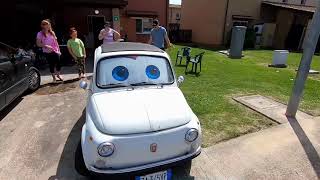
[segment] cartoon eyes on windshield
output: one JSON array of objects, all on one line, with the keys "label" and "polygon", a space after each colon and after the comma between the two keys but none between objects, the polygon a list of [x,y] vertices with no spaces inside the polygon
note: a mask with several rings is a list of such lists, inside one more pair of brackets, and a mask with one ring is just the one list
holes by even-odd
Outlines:
[{"label": "cartoon eyes on windshield", "polygon": [[123,66],[118,66],[114,68],[112,72],[112,75],[115,80],[119,81],[123,81],[127,80],[129,76],[129,72],[127,68]]},{"label": "cartoon eyes on windshield", "polygon": [[153,65],[149,65],[148,67],[147,65],[146,72],[146,76],[147,74],[148,78],[153,79],[158,79],[160,76],[160,70],[158,69],[159,68]]}]

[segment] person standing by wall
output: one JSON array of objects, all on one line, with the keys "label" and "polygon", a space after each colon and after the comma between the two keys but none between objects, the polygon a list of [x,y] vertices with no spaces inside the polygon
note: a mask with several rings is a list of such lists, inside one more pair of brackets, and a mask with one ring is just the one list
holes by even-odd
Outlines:
[{"label": "person standing by wall", "polygon": [[49,64],[50,70],[53,80],[53,82],[56,82],[56,78],[57,78],[62,81],[64,81],[63,80],[60,75],[61,66],[60,63],[60,56],[61,54],[59,46],[56,35],[52,29],[50,21],[47,19],[42,21],[41,22],[41,31],[37,33],[36,43],[38,47],[41,47],[44,54]]},{"label": "person standing by wall", "polygon": [[168,47],[171,47],[172,45],[168,37],[168,35],[166,29],[164,27],[160,26],[160,24],[158,20],[154,20],[153,23],[153,30],[152,28],[150,38],[149,40],[149,44],[151,44],[163,50],[165,50],[164,41],[166,41]]},{"label": "person standing by wall", "polygon": [[104,28],[105,26],[105,28],[101,30],[99,35],[98,38],[99,40],[103,40],[103,44],[109,44],[107,43],[117,42],[120,38],[120,33],[115,30],[111,28],[111,26],[110,22],[105,22]]},{"label": "person standing by wall", "polygon": [[85,66],[86,52],[84,44],[78,37],[77,39],[77,31],[75,28],[71,28],[69,33],[71,38],[71,39],[68,40],[67,45],[68,50],[71,56],[72,56],[78,67],[78,70],[79,78],[85,78]]}]

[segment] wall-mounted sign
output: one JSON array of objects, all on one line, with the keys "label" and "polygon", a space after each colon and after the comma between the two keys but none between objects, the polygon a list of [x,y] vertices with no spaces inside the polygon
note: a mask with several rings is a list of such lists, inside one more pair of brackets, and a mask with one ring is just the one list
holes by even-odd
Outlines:
[{"label": "wall-mounted sign", "polygon": [[120,17],[119,19],[119,16],[113,16],[113,21],[115,22],[119,21]]}]

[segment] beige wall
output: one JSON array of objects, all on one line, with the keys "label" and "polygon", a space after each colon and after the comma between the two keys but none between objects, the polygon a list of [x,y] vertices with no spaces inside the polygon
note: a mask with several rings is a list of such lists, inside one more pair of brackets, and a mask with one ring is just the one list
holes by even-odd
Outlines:
[{"label": "beige wall", "polygon": [[274,36],[276,27],[276,24],[274,23],[265,23],[264,26],[262,34],[261,42],[261,46],[264,47],[272,47],[273,45]]},{"label": "beige wall", "polygon": [[274,39],[274,45],[273,43],[274,48],[276,48],[281,49],[285,47],[285,42],[286,40],[291,27],[294,16],[293,12],[288,10],[281,10],[279,11],[278,11],[276,23],[277,24]]},{"label": "beige wall", "polygon": [[[182,29],[192,29],[192,41],[196,43],[215,45],[221,45],[227,42],[229,32],[231,31],[233,24],[233,15],[248,16],[252,19],[252,23],[260,22],[261,18],[261,4],[263,0],[229,0],[229,6],[227,14],[227,17],[225,15],[227,7],[227,0],[182,0],[182,12],[181,25]],[[282,13],[283,17],[277,16],[277,20],[275,19],[269,19],[270,22],[274,22],[282,24],[279,28],[277,26],[276,34],[287,34],[291,25],[287,23],[292,21],[291,16],[287,13]],[[278,35],[274,37],[279,39],[273,43],[279,47],[283,46],[284,41],[283,39],[285,35]],[[288,0],[288,4],[300,4],[302,0]],[[307,0],[305,5],[314,5],[317,0]],[[282,0],[268,0],[274,2],[282,2]],[[274,13],[278,13],[275,10]],[[226,23],[225,21],[225,17],[226,17]]]},{"label": "beige wall", "polygon": [[[255,20],[260,20],[260,14],[261,0],[241,0],[241,2],[238,0],[229,0],[229,9],[227,15],[226,22],[225,24],[225,19],[227,4],[227,0],[182,0],[182,15],[181,24],[183,29],[193,29],[193,42],[205,44],[216,45],[221,45],[226,41],[228,32],[231,31],[233,22],[232,21],[232,16],[235,15],[251,16]],[[224,32],[224,26],[226,27]]]},{"label": "beige wall", "polygon": [[169,13],[168,22],[171,23],[180,23],[180,21],[178,20],[176,20],[176,14],[180,14],[180,20],[181,18],[181,8],[169,7]]},{"label": "beige wall", "polygon": [[192,29],[192,41],[196,43],[215,45],[221,45],[223,39],[222,32],[223,34],[225,12],[226,4],[226,0],[182,0],[182,12],[181,25],[182,29]]},{"label": "beige wall", "polygon": [[252,21],[256,21],[260,19],[260,15],[261,1],[263,0],[241,0],[241,2],[238,0],[230,0],[229,2],[229,6],[227,16],[225,27],[225,44],[227,41],[227,35],[231,30],[233,26],[233,21],[232,17],[235,15],[244,16],[248,16],[253,19],[252,20]]},{"label": "beige wall", "polygon": [[306,3],[306,5],[312,6],[316,6],[316,1],[318,0],[307,0]]},{"label": "beige wall", "polygon": [[[311,6],[315,6],[316,5],[316,1],[318,0],[306,0],[306,5]],[[288,0],[288,4],[295,4],[300,5],[301,4],[301,0]],[[280,2],[280,3],[284,1],[281,0],[269,0],[267,1],[274,2]]]}]

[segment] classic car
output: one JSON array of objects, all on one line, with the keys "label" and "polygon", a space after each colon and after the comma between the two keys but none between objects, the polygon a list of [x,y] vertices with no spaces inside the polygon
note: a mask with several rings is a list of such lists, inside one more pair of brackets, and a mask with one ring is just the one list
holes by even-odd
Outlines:
[{"label": "classic car", "polygon": [[[166,180],[171,178],[172,172],[170,167],[180,162],[190,161],[201,153],[201,131],[200,122],[189,106],[179,86],[185,79],[181,76],[176,79],[169,57],[167,53],[153,46],[139,43],[115,43],[107,45],[103,45],[95,50],[93,78],[90,83],[84,81],[80,82],[80,87],[88,91],[88,101],[86,107],[86,120],[82,129],[81,142],[76,152],[76,169],[80,174],[87,175],[91,173],[108,175],[132,173],[136,174],[136,179],[153,179]],[[161,172],[154,172],[155,168]]]},{"label": "classic car", "polygon": [[27,90],[31,92],[37,90],[40,86],[40,74],[38,70],[34,65],[34,56],[30,53],[22,49],[12,47],[4,43],[0,42],[0,111],[10,104],[14,100]]}]

